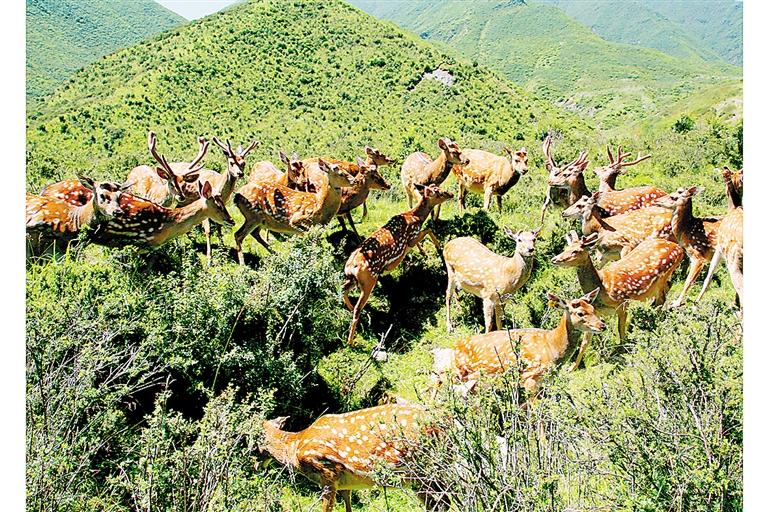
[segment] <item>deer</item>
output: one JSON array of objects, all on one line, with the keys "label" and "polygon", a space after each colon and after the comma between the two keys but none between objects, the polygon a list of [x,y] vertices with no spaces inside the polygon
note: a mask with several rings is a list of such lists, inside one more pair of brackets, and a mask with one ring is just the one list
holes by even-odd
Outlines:
[{"label": "deer", "polygon": [[671,225],[672,236],[676,239],[678,244],[684,248],[690,262],[689,272],[680,295],[670,306],[679,307],[684,303],[686,294],[705,264],[711,261],[714,254],[717,241],[717,233],[722,221],[721,217],[709,217],[701,218],[693,216],[692,197],[704,189],[700,187],[680,187],[674,192],[656,200],[656,205],[670,210],[672,214]]},{"label": "deer", "polygon": [[516,242],[515,254],[510,258],[495,253],[473,238],[469,237],[462,237],[451,240],[444,246],[443,255],[447,271],[448,279],[446,291],[446,325],[449,333],[453,331],[451,316],[451,300],[455,291],[464,290],[482,299],[483,305],[485,332],[490,332],[494,318],[496,329],[502,330],[503,309],[501,302],[502,298],[522,288],[530,277],[534,261],[535,241],[542,228],[532,231],[521,231],[515,232],[505,226],[504,233]]},{"label": "deer", "polygon": [[644,240],[651,238],[661,238],[673,240],[672,227],[672,213],[667,209],[657,206],[652,206],[609,217],[599,204],[600,191],[589,195],[585,195],[561,213],[564,218],[575,217],[580,217],[582,221],[582,235],[596,233],[600,235],[597,245],[600,262],[623,258]]},{"label": "deer", "polygon": [[524,147],[517,151],[505,147],[504,151],[509,155],[511,161],[504,157],[485,151],[477,149],[462,150],[462,155],[470,160],[470,165],[453,165],[452,170],[459,185],[459,193],[458,198],[460,210],[465,211],[465,197],[468,192],[483,194],[483,209],[490,210],[491,198],[495,195],[500,213],[502,209],[502,199],[504,194],[520,180],[528,171],[527,152]]},{"label": "deer", "polygon": [[[679,266],[684,256],[684,250],[677,244],[668,240],[655,238],[646,240],[637,245],[630,253],[617,262],[612,263],[597,271],[588,250],[597,243],[598,234],[594,233],[580,238],[574,230],[566,236],[566,247],[550,261],[556,266],[576,267],[578,280],[583,291],[600,289],[596,306],[601,316],[605,317],[614,315],[618,316],[618,331],[620,342],[624,343],[626,339],[628,301],[644,301],[652,297],[654,306],[661,307],[665,302],[670,287],[669,278]],[[584,338],[573,368],[578,367],[591,338],[588,333]]]},{"label": "deer", "polygon": [[726,195],[728,202],[728,211],[722,219],[717,235],[715,249],[710,264],[708,272],[701,290],[696,299],[698,304],[709,285],[714,273],[722,258],[725,257],[726,265],[733,285],[736,291],[738,304],[743,308],[743,202],[742,198],[743,188],[743,171],[734,172],[725,166],[722,173],[726,186]]},{"label": "deer", "polygon": [[275,253],[260,235],[260,229],[290,234],[303,233],[313,225],[326,225],[337,213],[341,203],[341,188],[355,184],[355,178],[340,169],[321,160],[318,167],[327,175],[327,185],[323,185],[316,193],[303,192],[272,182],[251,182],[239,188],[234,197],[234,203],[245,218],[245,223],[234,233],[239,262],[244,265],[242,246],[244,239],[250,234],[270,253]]},{"label": "deer", "polygon": [[582,151],[576,159],[562,166],[557,165],[551,153],[552,137],[549,133],[543,142],[542,149],[545,156],[545,166],[548,172],[548,185],[544,202],[542,206],[540,223],[543,224],[545,213],[548,206],[552,204],[562,208],[567,208],[574,200],[569,201],[569,192],[565,189],[561,187],[555,187],[549,184],[559,176],[567,171],[577,168],[582,168],[582,171],[588,165],[587,156],[587,151]]},{"label": "deer", "polygon": [[[336,496],[340,494],[345,504],[345,512],[351,512],[351,491],[376,487],[375,469],[382,466],[403,470],[405,458],[410,451],[418,446],[420,436],[435,430],[428,423],[427,412],[423,407],[415,404],[386,404],[341,414],[327,414],[320,417],[308,427],[298,432],[290,432],[282,430],[289,417],[280,417],[263,422],[265,444],[259,447],[259,451],[267,454],[280,463],[300,473],[321,487],[322,512],[331,512],[336,502]],[[429,484],[422,483],[416,494],[428,510],[435,510],[436,506],[443,504],[431,496]],[[413,485],[419,478],[403,474],[404,483]]]},{"label": "deer", "polygon": [[609,145],[606,149],[609,161],[608,166],[598,167],[593,170],[600,180],[599,189],[601,193],[601,205],[609,216],[616,215],[634,210],[652,206],[656,199],[665,196],[666,192],[654,186],[642,186],[616,190],[616,180],[619,175],[626,173],[625,168],[634,165],[651,158],[650,154],[639,157],[631,162],[623,162],[624,158],[629,157],[632,153],[623,153],[620,144],[617,149],[617,155],[615,160]]},{"label": "deer", "polygon": [[364,205],[371,190],[388,190],[391,188],[384,178],[378,171],[378,167],[374,164],[366,164],[358,156],[357,161],[358,170],[356,174],[357,178],[355,183],[349,187],[345,187],[341,189],[342,194],[341,203],[337,215],[343,230],[347,230],[344,220],[346,218],[354,234],[359,237],[353,219],[351,215],[351,211],[359,206]]},{"label": "deer", "polygon": [[209,144],[203,137],[198,137],[199,150],[197,155],[192,162],[178,162],[168,163],[164,156],[158,153],[156,147],[157,137],[151,130],[148,134],[148,148],[153,157],[160,165],[154,168],[148,165],[143,165],[133,168],[126,177],[126,182],[131,184],[128,190],[134,195],[163,206],[168,206],[174,202],[180,203],[185,200],[189,192],[195,193],[199,176],[198,172],[203,168],[200,163],[207,152]]},{"label": "deer", "polygon": [[[422,229],[422,226],[435,207],[454,197],[451,193],[440,189],[437,185],[427,185],[415,184],[420,199],[416,206],[410,210],[392,217],[385,225],[377,230],[360,245],[348,258],[344,266],[345,281],[342,286],[343,298],[346,307],[354,313],[347,341],[348,345],[352,345],[362,310],[366,303],[381,274],[394,270],[402,261],[410,250],[428,236],[439,251],[440,243],[430,228]],[[353,287],[357,287],[361,293],[354,307],[348,295]]]},{"label": "deer", "polygon": [[538,328],[499,330],[460,339],[453,348],[433,349],[434,361],[432,374],[433,386],[432,399],[446,378],[455,379],[464,384],[474,384],[484,375],[502,374],[508,371],[520,371],[520,381],[530,396],[534,395],[543,376],[561,363],[570,359],[579,346],[582,333],[597,333],[605,330],[606,324],[598,315],[592,303],[601,289],[597,287],[589,293],[577,298],[566,301],[551,293],[546,294],[550,305],[564,310],[558,326],[550,330]]},{"label": "deer", "polygon": [[[409,155],[402,164],[401,173],[401,179],[408,200],[409,208],[413,208],[414,202],[420,198],[417,185],[441,185],[449,175],[454,165],[468,166],[471,161],[463,155],[457,143],[446,137],[438,139],[438,146],[441,151],[435,160],[425,153],[421,152],[415,152]],[[433,220],[437,220],[439,216],[439,207],[431,213]]]}]

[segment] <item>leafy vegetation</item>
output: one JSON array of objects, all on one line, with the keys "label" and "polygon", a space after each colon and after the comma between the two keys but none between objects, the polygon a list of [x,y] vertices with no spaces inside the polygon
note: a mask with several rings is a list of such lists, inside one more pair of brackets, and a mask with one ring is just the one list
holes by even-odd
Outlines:
[{"label": "leafy vegetation", "polygon": [[182,24],[185,20],[152,0],[90,0],[86,2],[75,0],[27,0],[26,13],[27,98],[38,98],[51,92],[79,69],[103,56],[120,48],[125,48],[160,32]]},{"label": "leafy vegetation", "polygon": [[[262,419],[290,414],[289,428],[298,431],[324,412],[340,412],[373,405],[393,395],[426,402],[432,348],[445,347],[482,328],[481,302],[463,293],[456,311],[457,333],[446,335],[444,296],[446,280],[443,259],[428,241],[378,284],[360,322],[357,348],[343,345],[351,316],[341,302],[342,267],[357,240],[338,232],[334,224],[269,244],[279,253],[271,256],[252,240],[246,241],[246,267],[236,265],[231,232],[214,249],[214,267],[205,267],[202,234],[182,237],[150,254],[84,245],[56,261],[30,260],[27,267],[27,497],[29,510],[303,511],[317,505],[317,486],[277,465],[262,465],[257,449]],[[499,253],[512,254],[514,247],[501,228],[535,228],[546,188],[541,141],[551,131],[557,160],[573,159],[581,148],[589,149],[593,166],[606,163],[605,144],[654,155],[619,179],[622,187],[651,183],[668,190],[684,185],[703,185],[706,191],[694,201],[697,215],[724,213],[724,189],[714,166],[742,166],[741,122],[714,114],[703,95],[669,118],[656,118],[640,130],[600,131],[515,87],[483,67],[449,55],[425,42],[337,1],[252,2],[164,34],[91,64],[29,114],[26,181],[31,190],[80,170],[99,178],[123,179],[133,165],[147,161],[146,130],[154,129],[169,160],[194,154],[197,135],[263,140],[248,162],[275,157],[276,149],[351,158],[369,143],[399,161],[384,170],[393,188],[371,196],[368,217],[357,224],[365,236],[406,208],[397,173],[404,156],[419,149],[435,155],[438,136],[452,136],[463,147],[479,147],[500,153],[503,144],[528,147],[530,172],[505,196],[503,212],[480,210],[481,197],[468,196],[468,211],[461,215],[454,200],[443,205],[440,221],[430,224],[441,241],[472,235]],[[619,347],[613,318],[608,331],[594,337],[582,371],[553,371],[535,403],[525,407],[513,373],[484,384],[476,397],[461,401],[445,387],[433,409],[463,421],[442,423],[444,435],[425,444],[410,463],[445,478],[455,510],[551,510],[602,508],[625,510],[739,510],[741,506],[741,339],[728,272],[721,268],[701,305],[670,311],[632,303],[628,343]],[[568,298],[580,293],[574,271],[550,264],[573,225],[551,211],[546,217],[529,283],[504,304],[506,326],[552,328],[558,318],[542,296],[547,290]],[[355,492],[355,510],[421,510],[413,494],[395,488]],[[440,67],[456,78],[452,88],[422,76]],[[390,357],[385,362],[372,360],[370,350],[382,341]],[[498,435],[509,448],[507,461],[497,461]],[[226,162],[213,150],[206,165],[221,170]],[[690,129],[675,132],[673,124],[685,115],[692,119]],[[675,274],[671,296],[679,293],[686,268]],[[596,189],[596,177],[587,172],[588,187]],[[238,226],[243,219],[230,207]]]}]

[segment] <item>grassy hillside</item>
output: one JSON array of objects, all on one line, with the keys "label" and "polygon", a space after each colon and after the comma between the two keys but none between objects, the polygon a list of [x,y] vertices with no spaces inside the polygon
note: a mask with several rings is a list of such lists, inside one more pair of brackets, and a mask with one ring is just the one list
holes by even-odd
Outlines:
[{"label": "grassy hillside", "polygon": [[595,1],[583,0],[545,0],[541,2],[556,6],[606,40],[657,49],[665,53],[685,59],[723,60],[739,66],[742,61],[742,10],[740,2],[730,1],[684,2],[665,0],[648,1],[604,0]]},{"label": "grassy hillside", "polygon": [[514,1],[466,2],[446,0],[411,2],[355,0],[354,4],[382,18],[391,20],[429,40],[439,42],[498,71],[530,92],[576,112],[603,127],[610,128],[663,112],[669,105],[702,88],[718,83],[726,77],[740,77],[740,70],[730,66],[674,57],[653,49],[608,42],[555,7]]},{"label": "grassy hillside", "polygon": [[158,33],[184,23],[184,19],[151,0],[26,0],[27,98],[36,98],[51,92],[80,68],[117,49],[127,47]]}]

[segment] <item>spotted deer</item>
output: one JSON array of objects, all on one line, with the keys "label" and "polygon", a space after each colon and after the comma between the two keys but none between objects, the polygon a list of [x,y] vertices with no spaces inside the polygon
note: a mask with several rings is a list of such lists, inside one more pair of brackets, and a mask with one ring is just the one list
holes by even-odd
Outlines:
[{"label": "spotted deer", "polygon": [[[26,217],[26,235],[29,255],[39,254],[51,248],[58,252],[61,244],[65,245],[78,238],[81,229],[122,213],[120,202],[124,187],[115,183],[105,182],[96,182],[89,178],[80,176],[78,180],[79,185],[77,193],[61,188],[56,194],[50,189],[48,195],[36,196],[27,192],[25,209]],[[87,194],[79,191],[81,187]]]},{"label": "spotted deer", "polygon": [[458,197],[459,205],[461,211],[465,210],[465,199],[467,192],[477,193],[483,195],[483,208],[489,210],[492,197],[496,197],[498,208],[501,213],[503,195],[518,182],[521,177],[528,172],[527,153],[525,148],[515,151],[509,148],[504,148],[510,159],[485,151],[477,149],[467,149],[462,151],[462,155],[471,161],[468,165],[455,165],[451,168],[459,185],[459,193]]},{"label": "spotted deer", "polygon": [[582,221],[582,234],[586,235],[594,233],[599,234],[599,240],[597,244],[600,262],[624,257],[641,242],[650,238],[661,238],[673,240],[672,227],[672,213],[667,209],[657,206],[653,206],[609,217],[599,205],[600,192],[596,192],[588,196],[583,196],[563,212],[563,217],[580,217]]},{"label": "spotted deer", "polygon": [[632,153],[622,153],[622,148],[618,145],[617,154],[615,160],[609,146],[606,146],[609,162],[607,166],[595,168],[594,172],[600,180],[599,189],[601,196],[600,206],[611,216],[646,207],[652,206],[656,199],[665,196],[666,192],[654,186],[642,186],[616,190],[616,180],[618,176],[626,172],[625,167],[633,166],[651,157],[651,154],[640,157],[631,162],[623,162],[624,158],[629,157]]},{"label": "spotted deer", "polygon": [[[521,372],[521,383],[530,395],[534,394],[542,377],[548,372],[571,357],[580,343],[581,334],[605,331],[605,324],[591,305],[601,289],[597,288],[582,297],[566,301],[550,293],[546,294],[551,304],[563,310],[563,315],[557,326],[551,330],[537,328],[502,330],[472,336],[459,340],[452,349],[434,349],[435,362],[433,368],[433,399],[445,378],[465,383],[476,382],[483,375],[501,374],[511,370]],[[518,364],[518,354],[523,364]]]},{"label": "spotted deer", "polygon": [[[597,271],[588,252],[596,243],[599,236],[595,233],[580,238],[574,230],[566,236],[566,246],[563,251],[552,259],[552,263],[560,266],[575,267],[580,285],[583,291],[599,288],[600,290],[595,306],[602,317],[617,314],[619,339],[623,343],[626,339],[628,301],[643,301],[653,297],[655,306],[664,305],[670,286],[669,279],[680,264],[684,255],[684,250],[674,242],[656,238],[643,241],[622,259]],[[589,343],[590,336],[586,335],[576,359],[574,368],[578,366]]]},{"label": "spotted deer", "polygon": [[699,302],[707,288],[720,261],[724,256],[732,283],[736,291],[739,305],[743,308],[743,203],[742,199],[743,183],[743,171],[734,172],[726,167],[722,172],[726,185],[726,193],[728,201],[728,211],[723,218],[717,233],[715,249],[710,263],[709,270],[696,301]]},{"label": "spotted deer", "polygon": [[[414,202],[420,198],[417,185],[441,185],[451,172],[454,165],[468,166],[471,161],[463,155],[457,143],[446,137],[438,139],[438,146],[441,151],[435,160],[425,153],[421,152],[416,152],[409,155],[402,164],[401,173],[401,178],[409,204],[409,208],[413,207]],[[439,219],[439,206],[432,214],[433,220]]]},{"label": "spotted deer", "polygon": [[197,156],[192,162],[178,162],[168,163],[164,156],[158,153],[156,147],[157,138],[154,132],[150,131],[148,135],[148,148],[160,167],[152,167],[148,165],[141,165],[131,170],[126,179],[126,183],[130,184],[128,191],[134,195],[155,203],[166,206],[174,202],[180,203],[186,199],[187,191],[196,192],[198,173],[202,168],[201,162],[207,151],[209,144],[202,136],[197,139],[200,146]]},{"label": "spotted deer", "polygon": [[503,308],[501,302],[503,298],[522,288],[530,277],[534,261],[535,241],[542,228],[532,231],[521,231],[515,232],[505,227],[504,233],[516,242],[515,254],[510,258],[494,253],[478,241],[470,237],[462,237],[451,240],[444,246],[443,255],[447,270],[448,280],[446,291],[446,324],[449,333],[453,331],[451,316],[451,300],[455,291],[464,290],[482,299],[484,316],[485,332],[491,332],[494,317],[496,329],[502,329]]},{"label": "spotted deer", "polygon": [[568,172],[572,169],[585,169],[589,162],[587,160],[587,151],[582,151],[578,157],[569,163],[562,166],[557,165],[551,153],[552,137],[549,133],[543,143],[542,147],[545,157],[545,164],[548,174],[548,185],[544,202],[542,206],[540,223],[543,223],[544,218],[547,207],[551,204],[563,208],[567,208],[574,200],[569,201],[569,191],[561,187],[552,186],[551,183],[564,173]]},{"label": "spotted deer", "polygon": [[250,233],[270,254],[274,252],[260,235],[261,229],[289,234],[304,233],[310,226],[327,224],[337,213],[341,204],[341,187],[353,185],[355,181],[349,174],[321,160],[319,167],[327,175],[328,184],[322,187],[315,193],[303,192],[280,185],[276,182],[251,182],[239,188],[234,197],[234,202],[245,218],[245,223],[235,232],[235,240],[240,264],[245,264],[241,244]]},{"label": "spotted deer", "polygon": [[[362,310],[366,303],[381,274],[394,270],[400,263],[411,249],[428,235],[438,249],[440,244],[431,229],[421,229],[434,207],[454,197],[451,193],[442,190],[436,185],[425,186],[416,184],[420,199],[418,203],[413,209],[393,217],[382,227],[377,230],[360,245],[349,257],[344,267],[345,281],[342,288],[344,302],[347,308],[354,313],[348,337],[348,344],[352,345]],[[348,296],[354,286],[360,290],[360,296],[354,306]]]},{"label": "spotted deer", "polygon": [[356,182],[349,187],[342,188],[342,193],[341,204],[337,215],[343,230],[347,230],[344,220],[346,218],[349,223],[351,228],[355,235],[359,236],[350,212],[359,206],[364,205],[371,190],[388,190],[391,188],[384,178],[378,171],[378,167],[373,164],[366,164],[358,157],[357,162]]},{"label": "spotted deer", "polygon": [[712,259],[717,241],[717,235],[722,219],[715,217],[700,218],[693,216],[692,197],[704,189],[698,187],[680,187],[674,192],[657,200],[655,204],[672,212],[671,232],[676,242],[686,250],[690,263],[689,272],[680,295],[670,306],[679,307],[684,303],[686,295],[704,265]]},{"label": "spotted deer", "polygon": [[[280,417],[263,423],[265,443],[260,449],[282,464],[300,473],[321,487],[322,512],[332,512],[338,494],[344,500],[346,512],[351,512],[351,491],[376,487],[375,469],[382,467],[397,470],[403,477],[403,484],[412,485],[418,480],[404,471],[403,458],[418,445],[421,436],[432,431],[426,411],[422,406],[411,404],[386,404],[342,414],[324,414],[308,427],[298,432],[289,432],[282,429],[288,417]],[[429,511],[441,503],[431,497],[431,488],[418,478],[420,485],[416,493]]]}]

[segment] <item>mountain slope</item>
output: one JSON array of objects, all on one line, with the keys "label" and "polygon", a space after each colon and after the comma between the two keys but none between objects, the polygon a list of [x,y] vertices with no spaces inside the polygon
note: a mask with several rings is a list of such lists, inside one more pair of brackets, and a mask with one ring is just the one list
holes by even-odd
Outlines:
[{"label": "mountain slope", "polygon": [[674,56],[685,58],[700,58],[704,60],[723,60],[741,66],[743,41],[742,35],[743,7],[741,2],[725,0],[683,2],[667,0],[541,0],[541,2],[555,6],[594,31],[606,40],[654,48]]},{"label": "mountain slope", "polygon": [[429,40],[441,42],[453,49],[497,70],[529,91],[595,119],[605,127],[614,127],[662,112],[667,106],[695,91],[729,78],[738,78],[741,70],[731,66],[676,58],[656,50],[608,42],[566,15],[562,10],[548,5],[530,4],[515,0],[470,3],[448,0],[436,0],[409,2],[366,0],[353,0],[354,4],[377,16],[392,20]]},{"label": "mountain slope", "polygon": [[[366,144],[378,145],[386,154],[401,156],[421,148],[434,155],[439,136],[461,137],[463,145],[535,144],[547,129],[560,127],[570,138],[587,129],[573,116],[530,97],[486,69],[450,57],[412,35],[369,16],[340,1],[318,2],[260,1],[241,5],[107,56],[76,74],[69,83],[39,105],[39,111],[30,116],[28,131],[28,180],[37,186],[47,179],[71,175],[77,168],[122,178],[131,166],[147,160],[146,130],[157,130],[161,146],[170,158],[194,152],[196,135],[202,134],[242,141],[255,137],[263,141],[257,157],[274,159],[278,148],[309,154],[328,154],[352,157]],[[453,74],[452,87],[425,77],[425,73],[439,67]]]},{"label": "mountain slope", "polygon": [[184,23],[184,19],[151,0],[90,0],[86,2],[75,0],[27,0],[26,23],[27,65],[27,97],[39,97],[49,93],[81,67],[119,48],[127,47],[155,34]]}]

